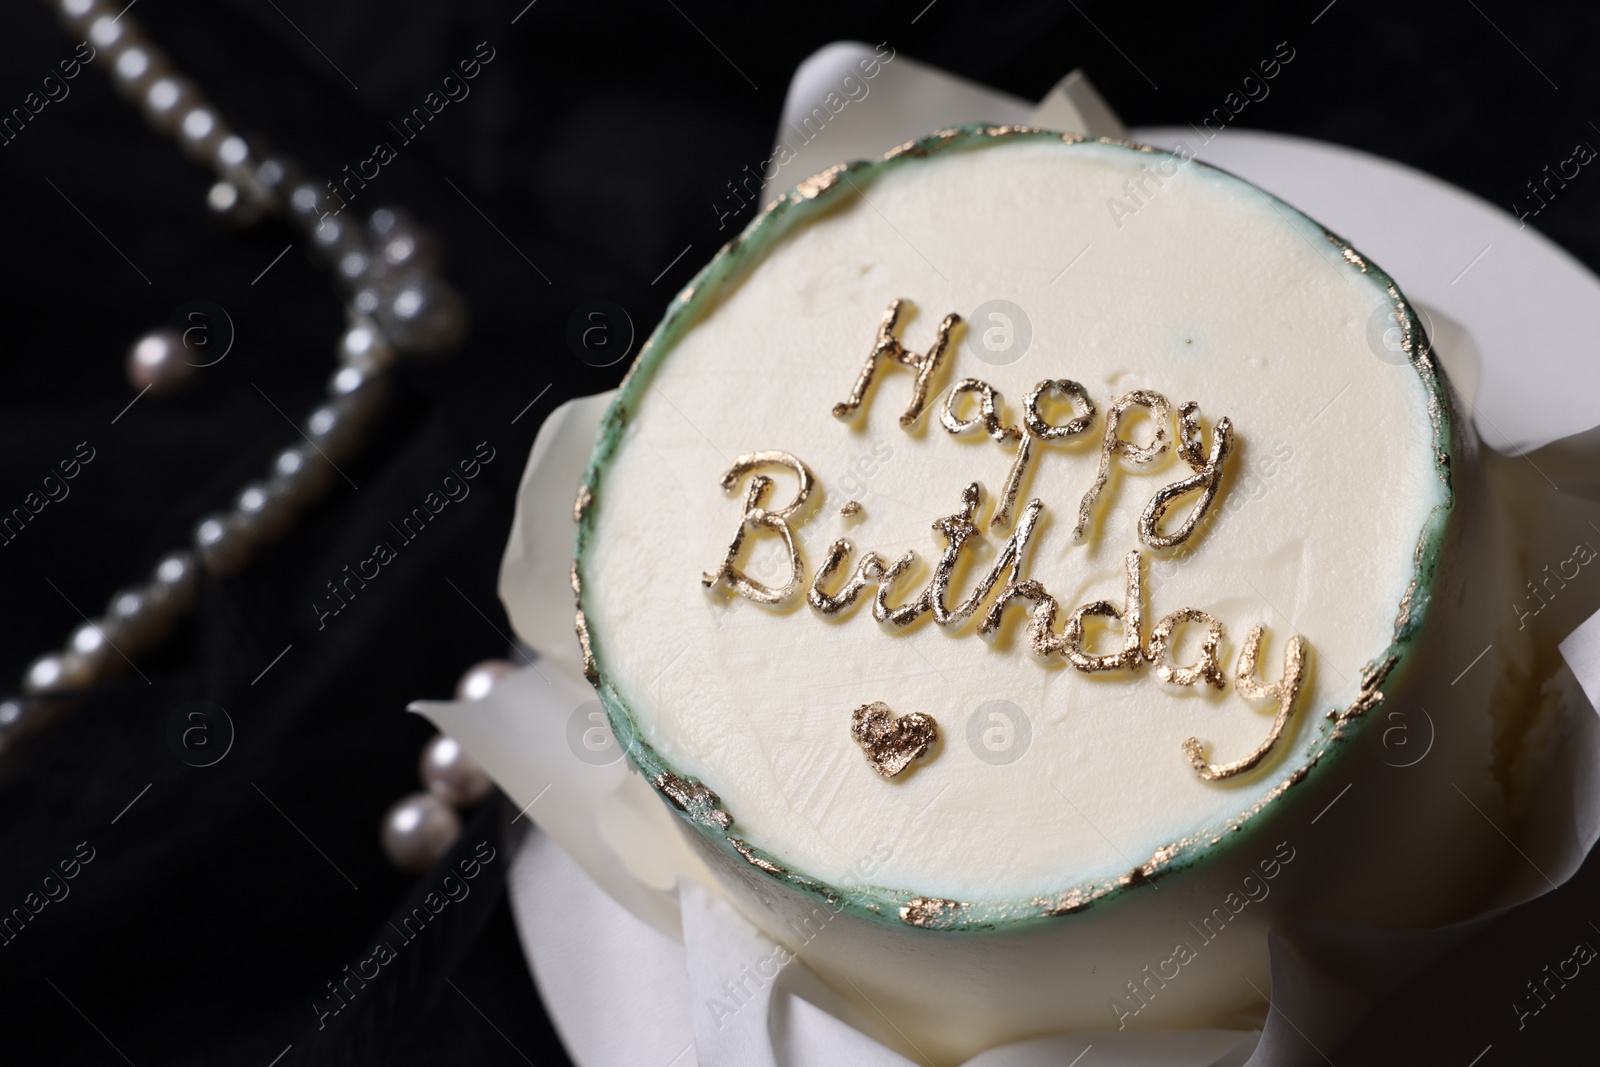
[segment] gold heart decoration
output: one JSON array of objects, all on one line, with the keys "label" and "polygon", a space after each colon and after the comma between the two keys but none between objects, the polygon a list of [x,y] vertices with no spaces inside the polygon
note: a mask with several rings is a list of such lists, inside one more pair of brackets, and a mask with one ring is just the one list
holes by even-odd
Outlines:
[{"label": "gold heart decoration", "polygon": [[857,707],[853,713],[851,734],[862,747],[871,766],[886,779],[899,775],[915,761],[925,758],[931,748],[938,743],[940,736],[938,723],[930,716],[917,711],[897,717],[887,705],[881,702],[874,702]]}]

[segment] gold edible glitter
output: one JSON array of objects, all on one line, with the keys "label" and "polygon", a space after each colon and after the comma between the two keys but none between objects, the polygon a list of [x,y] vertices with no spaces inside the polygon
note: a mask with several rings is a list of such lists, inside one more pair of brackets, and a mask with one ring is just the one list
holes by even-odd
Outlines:
[{"label": "gold edible glitter", "polygon": [[846,563],[853,550],[851,542],[846,539],[838,539],[831,544],[827,555],[815,575],[807,593],[808,603],[816,610],[825,615],[835,614],[854,603],[866,584],[883,580],[886,574],[884,558],[874,552],[869,552],[862,559],[853,574],[837,594],[827,594],[823,589],[823,584],[842,563]]},{"label": "gold edible glitter", "polygon": [[915,761],[926,757],[931,747],[939,741],[940,733],[937,723],[932,717],[920,712],[913,712],[896,717],[888,705],[881,702],[873,702],[856,708],[852,714],[851,735],[863,749],[871,767],[888,780],[900,774]]},{"label": "gold edible glitter", "polygon": [[769,861],[758,855],[745,840],[730,835],[727,840],[737,853],[743,857],[747,862],[773,877],[782,879],[788,876],[789,872],[782,867]]},{"label": "gold edible glitter", "polygon": [[1360,691],[1350,706],[1342,711],[1336,709],[1328,711],[1327,716],[1335,720],[1341,725],[1349,720],[1357,718],[1383,702],[1386,697],[1380,688],[1398,662],[1398,657],[1391,655],[1380,662],[1369,666],[1363,670]]},{"label": "gold edible glitter", "polygon": [[712,790],[693,779],[662,771],[651,781],[656,789],[672,803],[674,807],[683,812],[696,822],[725,831],[733,824],[733,816],[722,808],[719,796]]},{"label": "gold edible glitter", "polygon": [[575,614],[575,631],[580,644],[584,677],[592,686],[599,687],[599,675],[585,614],[581,608]]},{"label": "gold edible glitter", "polygon": [[923,928],[945,927],[951,925],[957,912],[964,906],[961,902],[941,898],[915,897],[899,909],[899,917],[907,924]]},{"label": "gold edible glitter", "polygon": [[1267,737],[1255,751],[1238,760],[1223,764],[1209,762],[1204,755],[1204,745],[1193,736],[1185,740],[1182,747],[1199,776],[1206,781],[1218,781],[1248,772],[1261,763],[1270,753],[1282,736],[1292,715],[1304,676],[1304,643],[1298,635],[1290,637],[1285,647],[1283,675],[1277,683],[1258,682],[1255,677],[1258,656],[1264,629],[1258,624],[1252,628],[1241,651],[1236,670],[1235,689],[1247,701],[1257,701],[1273,698],[1277,701],[1276,715]]},{"label": "gold edible glitter", "polygon": [[[994,514],[989,525],[991,529],[1003,528],[1009,521],[1032,460],[1034,440],[1053,441],[1069,438],[1087,430],[1094,421],[1096,410],[1085,389],[1080,383],[1067,379],[1047,380],[1038,383],[1024,398],[1023,407],[1024,422],[1027,432],[1021,436]],[[1057,392],[1083,407],[1083,413],[1060,425],[1054,425],[1045,420],[1038,408],[1039,399],[1047,391]]]},{"label": "gold edible glitter", "polygon": [[1010,538],[1005,542],[987,574],[978,581],[966,599],[953,607],[945,606],[954,569],[965,544],[978,531],[972,520],[981,495],[980,485],[974,481],[963,493],[963,508],[957,514],[938,520],[933,526],[949,540],[925,593],[936,624],[943,626],[958,624],[973,614],[999,581],[1003,572],[1009,571],[1007,585],[1019,582],[1027,550],[1043,504],[1036,498],[1030,501]]},{"label": "gold edible glitter", "polygon": [[896,579],[913,565],[916,559],[915,552],[909,551],[886,569],[879,581],[873,608],[873,616],[876,621],[902,627],[914,622],[919,616],[930,610],[930,595],[926,586],[916,598],[898,607],[890,607],[887,598]]},{"label": "gold edible glitter", "polygon": [[1013,599],[1035,603],[1027,638],[1034,655],[1044,657],[1064,650],[1064,642],[1053,630],[1058,605],[1039,580],[1029,580],[1007,584],[977,627],[979,634],[987,634],[999,628],[1005,608]]},{"label": "gold edible glitter", "polygon": [[[808,467],[793,455],[779,451],[759,451],[739,456],[719,481],[725,491],[731,491],[746,474],[763,464],[787,467],[797,475],[799,486],[794,499],[782,509],[768,509],[762,506],[766,495],[772,484],[772,479],[764,475],[752,476],[747,492],[741,519],[722,564],[716,572],[704,572],[701,583],[708,588],[722,581],[740,595],[760,603],[779,604],[800,588],[803,564],[787,520],[803,507],[811,492],[813,477]],[[790,563],[790,577],[783,587],[776,589],[749,578],[736,564],[747,531],[765,528],[778,534],[784,543]]]},{"label": "gold edible glitter", "polygon": [[[989,384],[978,379],[966,378],[957,382],[946,395],[940,410],[940,423],[949,434],[957,435],[980,425],[991,438],[1001,443],[1023,437],[1022,432],[1015,427],[1003,425],[999,415],[999,406],[1002,402],[1001,394]],[[960,419],[954,412],[960,397],[969,392],[976,392],[979,396],[979,412],[970,419]]]},{"label": "gold edible glitter", "polygon": [[[1223,632],[1220,622],[1204,610],[1192,608],[1181,608],[1170,613],[1157,622],[1152,630],[1147,658],[1156,665],[1155,672],[1158,679],[1175,685],[1188,686],[1204,682],[1221,691],[1225,686],[1225,679],[1218,662],[1218,650]],[[1190,621],[1204,623],[1208,629],[1202,641],[1199,661],[1195,665],[1187,667],[1173,666],[1164,661],[1172,634],[1179,625]]]},{"label": "gold edible glitter", "polygon": [[[1131,550],[1123,557],[1127,579],[1124,606],[1120,609],[1107,601],[1101,600],[1077,607],[1069,617],[1062,638],[1062,650],[1074,667],[1083,672],[1090,673],[1137,667],[1143,662],[1141,556],[1137,550]],[[1104,616],[1120,620],[1123,627],[1123,646],[1118,652],[1099,656],[1088,654],[1083,649],[1085,631],[1083,619],[1088,616]]]},{"label": "gold edible glitter", "polygon": [[[1112,461],[1120,453],[1137,465],[1148,465],[1166,451],[1169,441],[1170,403],[1163,395],[1149,390],[1134,390],[1117,398],[1108,410],[1096,479],[1081,500],[1077,524],[1072,533],[1073,541],[1081,540],[1087,526],[1093,506],[1108,479]],[[1148,444],[1140,446],[1118,436],[1118,430],[1122,417],[1135,405],[1149,409],[1155,428],[1153,436]]]},{"label": "gold edible glitter", "polygon": [[[1194,473],[1161,489],[1153,496],[1138,520],[1139,537],[1147,546],[1159,549],[1181,545],[1189,540],[1217,496],[1227,457],[1232,447],[1233,431],[1231,420],[1225,416],[1215,424],[1209,456],[1203,452],[1197,402],[1184,404],[1180,414],[1178,452]],[[1176,499],[1196,489],[1203,489],[1202,494],[1177,530],[1166,536],[1159,532],[1160,523],[1166,511]]]},{"label": "gold edible glitter", "polygon": [[805,199],[814,199],[837,186],[841,177],[847,168],[847,164],[839,163],[800,182],[796,188],[796,192]]},{"label": "gold edible glitter", "polygon": [[910,402],[898,421],[904,427],[909,427],[917,421],[926,403],[930,387],[941,365],[947,350],[950,332],[962,319],[955,313],[947,314],[937,328],[935,342],[924,355],[907,350],[895,333],[902,309],[908,302],[902,299],[891,300],[883,316],[871,351],[847,400],[833,406],[832,413],[837,418],[844,418],[860,406],[882,360],[886,359],[910,368],[916,375]]}]

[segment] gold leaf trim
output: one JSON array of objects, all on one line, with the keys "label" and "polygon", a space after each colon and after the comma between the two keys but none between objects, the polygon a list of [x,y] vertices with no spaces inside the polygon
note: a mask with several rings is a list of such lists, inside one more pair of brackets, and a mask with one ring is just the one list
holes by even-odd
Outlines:
[{"label": "gold leaf trim", "polygon": [[598,688],[600,679],[596,660],[593,653],[591,639],[585,614],[581,608],[576,612],[574,628],[579,640],[582,653],[584,678],[593,686]]},{"label": "gold leaf trim", "polygon": [[674,807],[683,812],[696,822],[725,831],[733,824],[733,816],[722,807],[720,797],[713,791],[695,779],[683,777],[664,770],[652,780],[652,784]]},{"label": "gold leaf trim", "polygon": [[901,920],[907,924],[921,928],[948,928],[954,925],[956,914],[967,905],[961,902],[949,899],[929,897],[914,897],[907,903],[901,906],[898,913]]}]

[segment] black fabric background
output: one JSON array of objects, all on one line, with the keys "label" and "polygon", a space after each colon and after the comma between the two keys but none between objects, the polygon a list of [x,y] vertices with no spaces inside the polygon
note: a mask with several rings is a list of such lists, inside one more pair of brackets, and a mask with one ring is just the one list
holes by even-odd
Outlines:
[{"label": "black fabric background", "polygon": [[[319,1033],[310,1002],[369,950],[391,914],[439,880],[396,873],[381,854],[375,829],[386,806],[412,788],[427,724],[402,710],[410,698],[447,695],[465,666],[505,651],[494,583],[518,477],[540,420],[560,401],[614,385],[623,368],[591,369],[573,357],[564,338],[572,309],[591,297],[621,303],[642,332],[721,240],[712,206],[743,167],[765,161],[792,68],[829,40],[889,41],[899,52],[1033,99],[1073,66],[1084,66],[1130,125],[1197,122],[1282,40],[1298,55],[1240,123],[1354,146],[1434,173],[1504,208],[1579,140],[1597,144],[1596,8],[1487,0],[1424,7],[1353,0],[1206,5],[902,2],[753,9],[711,0],[610,4],[541,0],[510,25],[526,0],[384,3],[377,0],[141,0],[135,13],[240,128],[262,133],[324,175],[355,162],[482,40],[497,50],[466,102],[452,105],[382,173],[357,207],[401,203],[441,234],[476,319],[469,343],[449,359],[404,369],[398,396],[333,495],[244,573],[205,590],[196,617],[136,674],[111,684],[21,753],[0,779],[0,909],[9,910],[83,840],[97,851],[64,901],[50,906],[0,953],[0,1062],[266,1065],[291,1043],[283,1063],[562,1063],[498,890],[505,857],[335,1025]],[[255,285],[249,283],[293,236],[278,224],[235,235],[212,224],[202,205],[208,177],[147,128],[93,64],[1,154],[0,509],[9,509],[82,440],[97,452],[65,498],[0,550],[0,679],[10,679],[106,601],[296,437],[261,393],[297,419],[315,402],[329,373],[342,310],[324,274],[296,247]],[[1547,1063],[1586,1051],[1600,977],[1586,971],[1519,1032],[1510,1002],[1581,939],[1600,944],[1596,862],[1568,885],[1470,941],[1385,1004],[1329,1062],[1466,1064]],[[130,341],[192,298],[221,303],[239,327],[236,349],[183,397],[130,401],[122,357]],[[326,580],[365,555],[389,518],[410,509],[482,440],[497,453],[474,487],[321,633],[309,605]],[[17,104],[74,47],[42,5],[13,1],[0,14],[0,110]],[[165,742],[172,709],[198,697],[226,706],[238,731],[230,756],[206,770],[183,765]],[[1600,178],[1587,169],[1532,223],[1592,267],[1600,263]],[[496,835],[489,805],[463,836],[462,848]],[[250,682],[287,645],[294,647],[257,685]]]}]

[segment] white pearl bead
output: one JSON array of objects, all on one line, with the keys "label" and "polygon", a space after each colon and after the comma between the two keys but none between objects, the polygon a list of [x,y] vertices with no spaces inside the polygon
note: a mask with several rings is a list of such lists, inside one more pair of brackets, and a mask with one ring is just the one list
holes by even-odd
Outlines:
[{"label": "white pearl bead", "polygon": [[225,575],[236,571],[248,561],[254,547],[248,530],[241,530],[230,522],[227,516],[213,515],[202,520],[195,526],[194,539],[196,554],[203,568],[210,574]]},{"label": "white pearl bead", "polygon": [[211,164],[218,148],[222,142],[233,134],[215,110],[203,104],[192,108],[180,119],[178,131],[178,142],[183,151],[194,161]]},{"label": "white pearl bead", "polygon": [[275,522],[275,516],[269,509],[272,499],[265,486],[254,482],[242,489],[234,500],[234,508],[227,518],[227,524],[248,541],[269,541],[269,534],[281,533],[283,522]]},{"label": "white pearl bead", "polygon": [[394,864],[404,870],[415,873],[425,872],[446,852],[460,835],[461,823],[454,809],[432,793],[420,792],[408,795],[394,804],[383,817],[380,836],[384,850]]},{"label": "white pearl bead", "polygon": [[331,238],[343,238],[349,228],[333,213],[340,208],[339,202],[327,192],[325,187],[308,180],[303,180],[291,189],[287,199],[291,221],[308,233],[317,251],[326,253],[333,244]]},{"label": "white pearl bead", "polygon": [[305,436],[325,460],[336,463],[350,454],[358,440],[358,429],[354,422],[348,418],[340,405],[330,403],[319,406],[308,416],[304,425]]},{"label": "white pearl bead", "polygon": [[435,796],[456,807],[474,806],[488,796],[494,786],[490,777],[461,747],[454,738],[441,734],[430,739],[422,753],[419,770],[422,782]]},{"label": "white pearl bead", "polygon": [[383,245],[383,253],[385,261],[393,266],[401,266],[411,263],[416,256],[417,246],[415,234],[403,233],[392,237]]},{"label": "white pearl bead", "polygon": [[174,614],[161,597],[152,597],[149,587],[141,585],[126,587],[113,595],[106,608],[106,632],[117,644],[124,654],[131,656],[151,646],[163,636],[171,623]]},{"label": "white pearl bead", "polygon": [[87,621],[75,628],[68,638],[67,651],[82,662],[87,673],[94,679],[106,679],[125,672],[130,665],[123,653],[127,636],[119,631],[117,621],[108,616]]},{"label": "white pearl bead", "polygon": [[287,533],[292,515],[291,510],[283,505],[282,498],[267,485],[260,483],[250,483],[238,494],[233,511],[228,520],[242,536],[253,542],[271,542]]},{"label": "white pearl bead", "polygon": [[216,156],[216,162],[224,167],[242,167],[250,160],[250,150],[247,142],[237,134],[231,134],[222,140],[217,147]]},{"label": "white pearl bead", "polygon": [[383,370],[392,364],[395,354],[393,347],[375,324],[368,320],[358,320],[356,324],[347,329],[341,338],[338,351],[339,360],[346,366],[373,373]]},{"label": "white pearl bead", "polygon": [[481,699],[486,696],[502,679],[515,671],[515,665],[506,660],[490,659],[479,663],[468,669],[459,679],[455,691],[455,698],[459,701],[471,701]]},{"label": "white pearl bead", "polygon": [[328,460],[337,463],[351,454],[359,444],[362,431],[380,409],[384,383],[383,377],[367,379],[355,390],[321,405],[308,416],[304,425],[304,434]]},{"label": "white pearl bead", "polygon": [[315,444],[321,438],[327,438],[335,432],[338,420],[338,413],[332,406],[324,405],[314,410],[307,418],[306,426],[307,434]]},{"label": "white pearl bead", "polygon": [[23,691],[30,693],[45,693],[57,691],[63,688],[66,669],[63,656],[58,653],[47,653],[36,658],[25,671],[22,684]]},{"label": "white pearl bead", "polygon": [[381,241],[385,239],[406,221],[399,210],[388,206],[383,206],[373,210],[368,219],[369,231],[374,240]]},{"label": "white pearl bead", "polygon": [[297,447],[291,447],[282,452],[275,458],[273,468],[273,476],[289,478],[301,476],[307,465],[307,457],[304,451]]},{"label": "white pearl bead", "polygon": [[68,649],[87,658],[103,654],[109,647],[104,631],[97,623],[90,621],[81,624],[73,630],[68,643]]},{"label": "white pearl bead", "polygon": [[381,287],[374,285],[366,285],[356,292],[352,299],[352,306],[359,312],[366,315],[371,315],[377,312],[383,305],[384,294]]},{"label": "white pearl bead", "polygon": [[433,267],[439,259],[437,243],[430,232],[416,224],[408,214],[397,208],[383,206],[374,210],[368,218],[368,234],[381,259],[390,267],[416,266]]},{"label": "white pearl bead", "polygon": [[54,693],[73,692],[85,689],[93,684],[95,672],[84,658],[72,652],[52,652],[40,656],[31,663],[24,675],[22,688],[25,693]]},{"label": "white pearl bead", "polygon": [[341,283],[348,285],[356,284],[368,273],[372,259],[365,249],[355,248],[346,251],[339,257],[336,268]]},{"label": "white pearl bead", "polygon": [[212,185],[207,194],[207,207],[218,215],[226,216],[238,206],[241,198],[237,187],[227,181],[218,181]]},{"label": "white pearl bead", "polygon": [[151,581],[146,587],[147,596],[150,601],[173,615],[185,612],[192,608],[197,598],[199,573],[198,565],[193,553],[186,550],[178,550],[165,555],[153,569]]},{"label": "white pearl bead", "polygon": [[375,309],[374,318],[400,349],[425,353],[444,351],[459,343],[467,327],[465,303],[448,283],[421,269],[406,269],[394,279],[391,295]]},{"label": "white pearl bead", "polygon": [[142,595],[136,589],[129,587],[114,593],[107,605],[107,616],[118,630],[138,620],[144,611],[144,603]]},{"label": "white pearl bead", "polygon": [[67,647],[68,651],[77,656],[96,674],[101,674],[106,664],[114,659],[120,662],[121,657],[113,648],[101,623],[96,621],[88,621],[75,628],[69,637]]},{"label": "white pearl bead", "polygon": [[189,354],[182,342],[182,337],[173,329],[158,329],[140,338],[129,350],[126,370],[131,386],[141,391],[146,388],[159,395],[176,391],[192,379],[197,368],[187,359]]},{"label": "white pearl bead", "polygon": [[320,249],[333,249],[359,242],[359,234],[353,226],[338,216],[330,214],[319,222],[312,232],[312,242]]},{"label": "white pearl bead", "polygon": [[104,14],[111,13],[110,5],[103,0],[62,0],[59,6],[63,22],[67,27],[75,32],[83,32],[95,21]]},{"label": "white pearl bead", "polygon": [[115,50],[119,44],[125,46],[133,44],[136,32],[129,29],[131,22],[124,23],[116,16],[105,13],[88,24],[87,39],[96,49]]},{"label": "white pearl bead", "polygon": [[289,204],[291,211],[298,215],[318,216],[322,211],[323,192],[315,185],[308,182],[296,186],[289,194]]},{"label": "white pearl bead", "polygon": [[170,65],[163,54],[151,45],[142,42],[124,49],[113,64],[112,77],[113,85],[122,96],[136,102],[145,98],[152,83],[158,79],[171,73]]},{"label": "white pearl bead", "polygon": [[439,258],[436,242],[426,232],[404,225],[395,227],[381,242],[381,258],[387,267],[394,269],[411,266],[418,266],[428,269],[436,268]]},{"label": "white pearl bead", "polygon": [[353,252],[368,253],[358,227],[341,217],[330,214],[311,227],[310,236],[312,251],[325,262],[337,264],[348,254]]},{"label": "white pearl bead", "polygon": [[147,118],[153,126],[164,133],[175,134],[180,124],[193,108],[200,103],[200,93],[190,80],[178,74],[165,74],[151,83],[144,96],[143,107]]},{"label": "white pearl bead", "polygon": [[397,317],[404,319],[411,319],[416,317],[422,308],[425,297],[425,293],[420,285],[413,284],[398,291],[394,301],[394,311]]},{"label": "white pearl bead", "polygon": [[208,208],[218,220],[228,226],[241,227],[248,226],[260,218],[262,205],[259,199],[245,196],[237,185],[231,181],[223,180],[214,183],[208,191],[206,200]]},{"label": "white pearl bead", "polygon": [[320,497],[331,485],[336,473],[327,461],[306,446],[292,446],[279,453],[274,462],[269,483],[273,495],[292,508],[298,508]]},{"label": "white pearl bead", "polygon": [[208,108],[199,107],[190,111],[184,118],[181,124],[181,132],[184,138],[190,140],[201,139],[211,135],[217,127],[218,123],[215,113]]},{"label": "white pearl bead", "polygon": [[370,384],[375,376],[374,372],[366,371],[354,366],[347,366],[339,368],[330,378],[327,387],[328,394],[337,397],[346,396]]},{"label": "white pearl bead", "polygon": [[274,158],[269,158],[260,162],[255,169],[255,177],[262,187],[270,192],[277,193],[289,181],[289,171],[287,165],[281,160]]},{"label": "white pearl bead", "polygon": [[134,47],[126,50],[118,57],[114,67],[114,75],[119,82],[135,82],[146,77],[151,71],[153,66],[149,51],[142,47]]}]

